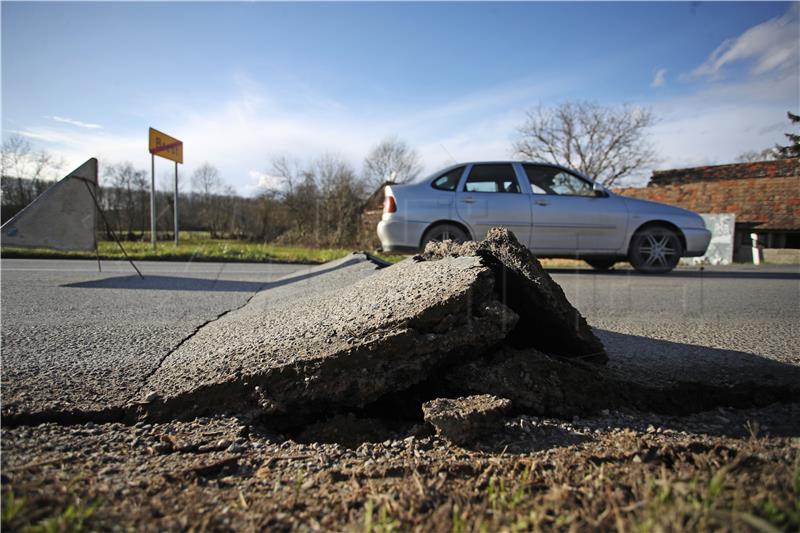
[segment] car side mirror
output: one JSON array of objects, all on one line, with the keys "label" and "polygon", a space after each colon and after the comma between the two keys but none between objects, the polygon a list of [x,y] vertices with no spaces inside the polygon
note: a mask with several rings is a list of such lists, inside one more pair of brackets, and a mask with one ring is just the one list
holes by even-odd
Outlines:
[{"label": "car side mirror", "polygon": [[602,186],[595,182],[593,182],[592,189],[595,197],[607,197],[608,193],[606,191]]}]

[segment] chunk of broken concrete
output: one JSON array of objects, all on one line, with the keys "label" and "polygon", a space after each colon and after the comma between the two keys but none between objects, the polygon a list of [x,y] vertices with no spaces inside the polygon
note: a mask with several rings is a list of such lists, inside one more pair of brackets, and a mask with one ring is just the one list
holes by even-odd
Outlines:
[{"label": "chunk of broken concrete", "polygon": [[475,394],[490,393],[509,398],[518,410],[534,415],[569,417],[594,413],[606,408],[614,408],[626,403],[625,388],[617,381],[608,376],[603,367],[565,358],[553,357],[531,348],[519,349],[504,347],[487,357],[469,361],[450,369],[444,377],[445,386],[461,394]]},{"label": "chunk of broken concrete", "polygon": [[505,228],[492,228],[482,242],[468,242],[461,244],[450,241],[429,243],[422,254],[415,256],[417,261],[434,261],[450,257],[481,257],[494,272],[496,289],[504,303],[520,315],[520,320],[509,336],[510,343],[517,347],[533,347],[543,352],[570,358],[576,358],[595,363],[605,363],[608,358],[601,341],[596,337],[580,312],[570,304],[561,288],[547,273],[536,258],[526,247],[519,243],[513,233]]},{"label": "chunk of broken concrete", "polygon": [[454,360],[478,356],[501,343],[517,323],[518,315],[500,301],[494,290],[494,275],[479,256],[464,256],[426,262],[404,261],[339,290],[271,307],[268,293],[259,294],[246,306],[206,325],[169,355],[147,382],[146,390],[158,391],[159,400],[144,407],[146,414],[154,416],[195,416],[207,412],[255,410],[260,413],[293,417],[311,413],[330,413],[347,406],[361,406],[391,392],[403,390],[426,379],[431,373]]},{"label": "chunk of broken concrete", "polygon": [[425,421],[431,424],[439,435],[456,444],[464,444],[474,441],[479,437],[493,432],[502,426],[503,417],[511,409],[511,400],[487,394],[483,394],[453,399],[441,398],[424,403],[422,407]]}]

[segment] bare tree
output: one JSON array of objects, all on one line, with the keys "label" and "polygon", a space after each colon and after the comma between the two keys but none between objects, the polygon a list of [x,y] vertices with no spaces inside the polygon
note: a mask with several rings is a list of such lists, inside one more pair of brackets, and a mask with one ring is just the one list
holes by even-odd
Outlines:
[{"label": "bare tree", "polygon": [[528,112],[526,122],[518,128],[519,136],[513,145],[516,155],[526,159],[549,162],[576,169],[607,186],[624,176],[655,162],[655,153],[647,138],[647,130],[656,123],[652,112],[648,109],[628,105],[609,107],[590,102],[568,102],[552,108],[539,107]]},{"label": "bare tree", "polygon": [[34,150],[29,140],[19,135],[12,135],[3,142],[0,163],[2,175],[11,176],[36,180],[54,178],[56,173],[63,167],[63,161],[45,150]]},{"label": "bare tree", "polygon": [[768,161],[773,160],[777,158],[776,150],[772,148],[767,148],[760,151],[751,151],[745,152],[736,157],[735,162],[740,163],[746,163]]},{"label": "bare tree", "polygon": [[192,189],[196,196],[194,204],[198,206],[203,225],[209,229],[212,238],[217,237],[220,231],[224,227],[225,215],[225,207],[222,202],[218,201],[220,195],[226,192],[225,184],[217,168],[206,161],[193,172],[191,179]]},{"label": "bare tree", "polygon": [[194,171],[191,177],[191,182],[193,191],[202,195],[206,198],[210,198],[211,196],[219,193],[223,186],[222,180],[219,172],[217,168],[207,162],[205,162]]},{"label": "bare tree", "polygon": [[364,195],[364,185],[350,165],[337,156],[327,154],[303,164],[284,156],[272,160],[271,175],[281,177],[283,183],[281,189],[274,192],[286,209],[289,229],[282,237],[285,241],[328,246],[339,246],[348,245],[355,241],[358,229],[358,223]]},{"label": "bare tree", "polygon": [[0,174],[6,178],[18,178],[12,181],[8,181],[9,186],[3,189],[3,203],[23,207],[29,203],[46,189],[48,184],[42,181],[56,178],[58,172],[63,166],[63,161],[45,150],[35,150],[28,139],[19,135],[12,135],[3,142],[0,152]]},{"label": "bare tree", "polygon": [[418,154],[404,142],[393,136],[385,139],[371,149],[364,161],[363,173],[367,186],[374,189],[387,181],[398,183],[405,183],[414,179],[420,172],[422,168]]},{"label": "bare tree", "polygon": [[126,229],[128,239],[134,239],[134,229],[144,230],[148,226],[149,194],[149,184],[146,171],[135,168],[131,162],[123,162],[108,166],[104,172],[106,179],[110,181],[113,188],[113,195],[109,194],[107,201],[116,215],[119,230]]}]

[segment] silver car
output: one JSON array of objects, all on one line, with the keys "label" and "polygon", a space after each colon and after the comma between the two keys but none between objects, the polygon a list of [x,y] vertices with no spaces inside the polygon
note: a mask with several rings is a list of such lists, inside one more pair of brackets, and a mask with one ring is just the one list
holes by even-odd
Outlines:
[{"label": "silver car", "polygon": [[664,273],[673,269],[681,257],[704,255],[712,236],[698,214],[677,207],[617,195],[576,171],[550,164],[508,161],[465,163],[451,166],[412,184],[390,185],[385,188],[384,212],[376,230],[385,251],[417,251],[430,241],[449,239],[462,241],[483,238],[490,227],[505,226],[511,230],[538,257],[580,258],[599,270],[609,269],[616,261],[629,261],[637,270],[649,273]]}]

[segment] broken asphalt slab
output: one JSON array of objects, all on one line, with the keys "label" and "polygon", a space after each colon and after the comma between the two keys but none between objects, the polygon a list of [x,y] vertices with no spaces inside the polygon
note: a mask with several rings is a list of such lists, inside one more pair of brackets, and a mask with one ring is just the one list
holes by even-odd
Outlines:
[{"label": "broken asphalt slab", "polygon": [[398,264],[336,292],[323,294],[277,309],[263,309],[256,300],[205,327],[166,358],[144,388],[142,412],[155,417],[194,416],[223,411],[297,419],[310,415],[329,415],[348,408],[361,408],[389,394],[402,392],[452,368],[496,350],[502,343],[550,350],[581,361],[603,362],[606,356],[601,344],[578,312],[526,248],[506,229],[495,229],[480,244],[429,246],[424,254]]},{"label": "broken asphalt slab", "polygon": [[[321,292],[336,290],[374,273],[378,265],[366,254],[352,254],[339,260],[315,266],[152,263],[143,264],[147,281],[149,273],[174,275],[182,280],[177,287],[131,287],[115,281],[109,289],[102,286],[105,279],[130,279],[110,270],[97,274],[95,262],[11,260],[3,264],[2,415],[4,425],[34,424],[49,421],[72,423],[90,420],[96,422],[130,419],[129,404],[140,396],[147,379],[158,367],[162,359],[199,329],[233,309],[257,300],[262,308],[278,307]],[[185,286],[209,285],[209,278],[220,281],[223,287],[238,281],[259,285],[263,290],[256,295],[239,291],[187,291]],[[141,282],[135,275],[132,284]]]},{"label": "broken asphalt slab", "polygon": [[450,241],[430,243],[422,254],[416,256],[416,260],[433,261],[448,257],[478,256],[493,270],[500,299],[520,315],[519,324],[509,339],[511,344],[520,347],[534,345],[544,352],[570,358],[576,358],[595,363],[605,363],[608,359],[604,346],[595,335],[580,312],[568,301],[562,289],[547,273],[528,249],[519,243],[513,233],[503,228],[492,228],[485,239],[479,242],[471,241],[461,244]]},{"label": "broken asphalt slab", "polygon": [[404,261],[344,288],[283,306],[264,309],[255,298],[250,304],[206,326],[167,357],[148,382],[146,390],[155,392],[159,398],[145,405],[146,412],[157,417],[196,414],[217,410],[296,416],[301,414],[328,412],[340,407],[360,407],[386,394],[402,390],[422,381],[453,358],[476,357],[501,342],[517,323],[518,316],[495,297],[493,272],[477,256],[468,256],[428,262]]}]

